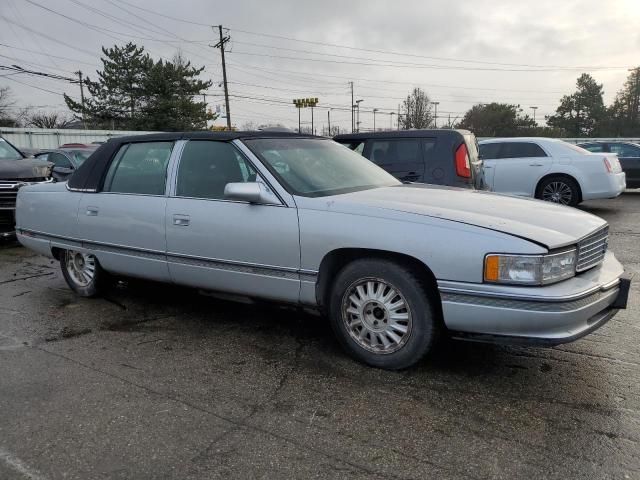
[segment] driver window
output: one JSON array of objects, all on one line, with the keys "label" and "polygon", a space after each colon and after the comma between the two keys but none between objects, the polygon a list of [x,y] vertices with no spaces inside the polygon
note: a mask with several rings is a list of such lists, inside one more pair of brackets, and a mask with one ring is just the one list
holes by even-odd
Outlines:
[{"label": "driver window", "polygon": [[176,196],[193,198],[216,199],[224,199],[224,188],[229,183],[258,182],[256,171],[230,143],[217,141],[209,141],[191,140],[185,145],[179,165],[176,189]]}]

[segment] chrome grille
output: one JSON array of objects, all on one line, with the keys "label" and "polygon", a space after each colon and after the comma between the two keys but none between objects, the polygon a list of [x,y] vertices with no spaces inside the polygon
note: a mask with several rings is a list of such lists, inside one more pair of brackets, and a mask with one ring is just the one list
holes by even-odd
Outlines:
[{"label": "chrome grille", "polygon": [[17,192],[20,185],[14,182],[0,182],[0,209],[15,209],[16,203]]},{"label": "chrome grille", "polygon": [[597,265],[603,261],[608,245],[608,238],[609,228],[607,226],[583,239],[578,244],[578,259],[576,267],[576,272],[581,272],[591,268]]}]

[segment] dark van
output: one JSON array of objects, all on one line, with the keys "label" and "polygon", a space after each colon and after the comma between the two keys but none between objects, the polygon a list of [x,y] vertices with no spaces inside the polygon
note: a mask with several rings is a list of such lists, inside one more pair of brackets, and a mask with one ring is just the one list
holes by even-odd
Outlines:
[{"label": "dark van", "polygon": [[477,142],[474,134],[466,130],[424,129],[426,130],[405,130],[348,134],[335,136],[334,140],[354,150],[386,170],[401,181],[444,185],[458,187],[483,189],[482,161],[479,157]]}]

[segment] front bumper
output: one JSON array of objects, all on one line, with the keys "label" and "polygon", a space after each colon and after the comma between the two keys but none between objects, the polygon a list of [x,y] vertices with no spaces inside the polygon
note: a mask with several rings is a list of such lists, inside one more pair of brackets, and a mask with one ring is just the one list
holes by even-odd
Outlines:
[{"label": "front bumper", "polygon": [[620,308],[626,308],[630,279],[612,253],[608,252],[602,264],[569,280],[545,287],[521,287],[478,284],[463,284],[455,282],[439,282],[445,324],[453,337],[471,340],[512,343],[543,344],[550,345],[571,342],[597,329],[614,316]]}]

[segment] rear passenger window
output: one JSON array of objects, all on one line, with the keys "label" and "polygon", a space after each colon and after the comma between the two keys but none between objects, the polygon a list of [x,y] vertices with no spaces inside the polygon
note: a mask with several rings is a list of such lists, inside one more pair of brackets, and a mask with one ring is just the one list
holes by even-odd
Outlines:
[{"label": "rear passenger window", "polygon": [[401,139],[399,140],[372,140],[369,152],[370,160],[379,165],[390,165],[402,163],[412,163],[421,162],[420,147],[420,139]]},{"label": "rear passenger window", "polygon": [[209,199],[224,199],[224,188],[229,183],[256,182],[256,171],[232,145],[226,142],[208,141],[196,141],[192,140],[187,143],[183,151],[179,166],[176,190],[176,196]]},{"label": "rear passenger window", "polygon": [[122,193],[154,195],[164,195],[165,191],[167,166],[173,146],[173,142],[149,142],[145,143],[135,143],[122,146],[116,155],[109,168],[105,181],[103,191]]},{"label": "rear passenger window", "polygon": [[543,149],[535,143],[525,142],[506,142],[502,144],[502,149],[500,154],[500,158],[517,158],[540,157],[545,157],[547,156]]}]

